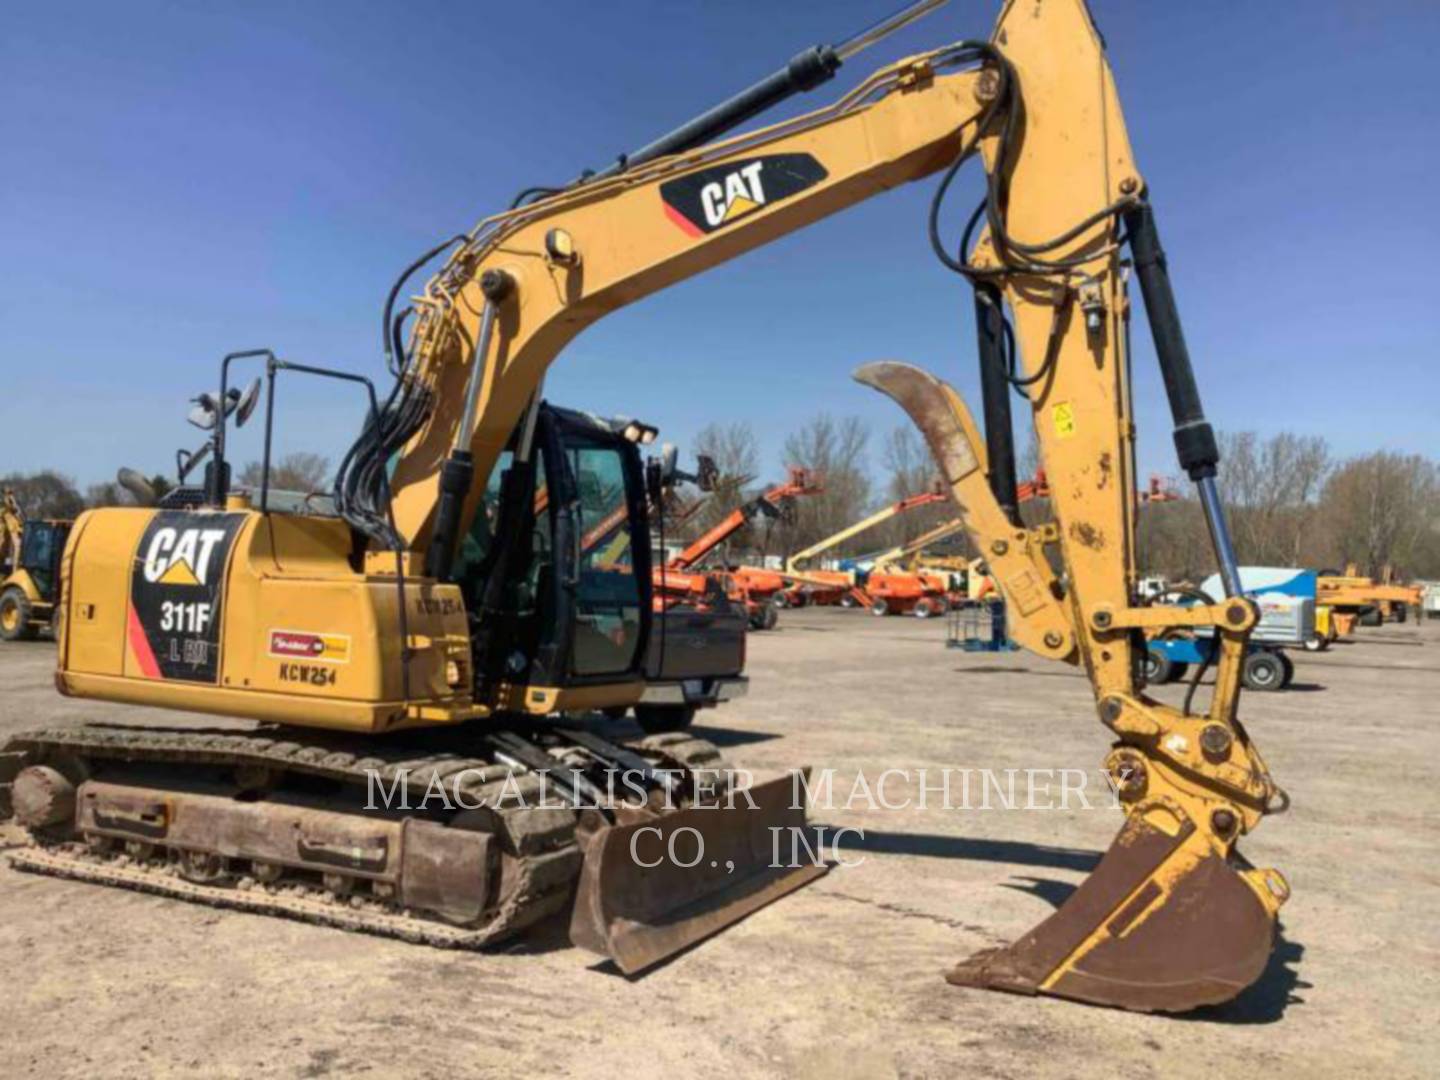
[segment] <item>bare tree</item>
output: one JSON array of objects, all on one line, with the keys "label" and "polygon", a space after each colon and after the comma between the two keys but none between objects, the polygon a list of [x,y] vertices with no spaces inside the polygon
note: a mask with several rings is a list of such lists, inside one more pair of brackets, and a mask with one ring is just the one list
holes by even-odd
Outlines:
[{"label": "bare tree", "polygon": [[828,412],[821,412],[784,440],[784,460],[786,464],[804,467],[818,474],[825,487],[824,494],[799,500],[795,507],[794,522],[783,529],[782,543],[785,550],[791,550],[811,544],[862,516],[870,499],[870,481],[866,468],[866,452],[870,433],[861,418],[851,416],[838,419]]},{"label": "bare tree", "polygon": [[[890,501],[897,501],[933,490],[939,479],[933,457],[923,438],[913,425],[905,424],[891,430],[882,450],[882,461],[888,475],[887,496]],[[837,554],[853,554],[895,546],[906,542],[956,514],[953,506],[947,501],[896,517],[842,545]]]},{"label": "bare tree", "polygon": [[1317,560],[1317,551],[1320,511],[1317,500],[1331,466],[1328,445],[1322,436],[1305,437],[1285,432],[1264,439],[1255,432],[1222,433],[1219,480],[1222,496],[1227,503],[1239,557],[1246,563],[1262,565],[1297,565]]},{"label": "bare tree", "polygon": [[[701,535],[738,507],[754,493],[753,486],[759,471],[759,441],[750,422],[740,421],[727,424],[709,424],[696,435],[693,448],[696,455],[706,454],[714,460],[718,471],[715,489],[701,508],[685,525],[685,534],[692,537]],[[745,546],[750,538],[746,529],[731,540],[739,546]]]},{"label": "bare tree", "polygon": [[[308,493],[325,490],[329,469],[328,459],[322,455],[305,452],[294,452],[271,464],[269,482],[272,489]],[[254,488],[261,487],[263,467],[261,462],[250,462],[242,470],[238,479],[239,484]]]},{"label": "bare tree", "polygon": [[891,430],[882,450],[882,462],[889,476],[888,495],[894,501],[927,491],[935,481],[936,471],[932,456],[922,437],[913,425],[901,425]]},{"label": "bare tree", "polygon": [[88,508],[131,506],[135,505],[134,499],[117,483],[112,480],[87,486],[84,497],[85,503]]},{"label": "bare tree", "polygon": [[0,477],[0,489],[12,489],[23,514],[29,519],[72,519],[85,509],[85,504],[72,479],[52,470],[45,470],[29,474],[13,473]]},{"label": "bare tree", "polygon": [[1177,500],[1142,504],[1137,521],[1137,563],[1142,574],[1163,576],[1173,582],[1188,581],[1196,584],[1215,570],[1215,561],[1201,507],[1195,499],[1184,498]]},{"label": "bare tree", "polygon": [[1436,523],[1440,513],[1440,466],[1423,457],[1381,451],[1349,460],[1336,470],[1325,485],[1321,506],[1330,531],[1337,563],[1351,560],[1360,563],[1363,572],[1377,577],[1387,565],[1417,572],[1414,559],[1433,550]]}]

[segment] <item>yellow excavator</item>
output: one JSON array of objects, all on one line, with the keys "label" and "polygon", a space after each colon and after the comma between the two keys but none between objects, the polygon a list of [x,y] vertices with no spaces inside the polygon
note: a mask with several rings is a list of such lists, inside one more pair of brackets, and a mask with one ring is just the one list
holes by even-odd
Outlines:
[{"label": "yellow excavator", "polygon": [[[860,377],[899,400],[921,429],[1012,614],[1012,636],[1041,656],[1084,666],[1113,747],[1106,763],[1125,810],[1124,826],[1096,870],[1055,914],[1013,945],[966,960],[949,977],[956,983],[1148,1010],[1183,1010],[1233,997],[1265,968],[1286,886],[1279,873],[1250,868],[1235,845],[1285,801],[1236,714],[1241,658],[1257,611],[1242,595],[1215,484],[1216,442],[1200,408],[1143,177],[1134,161],[1102,40],[1082,0],[1007,1],[989,40],[962,40],[879,68],[829,106],[739,135],[726,134],[778,102],[821,84],[859,50],[940,3],[923,0],[850,40],[805,51],[773,75],[653,143],[573,182],[524,190],[511,207],[418,258],[390,293],[381,328],[394,386],[378,398],[337,474],[333,515],[279,512],[229,493],[221,411],[201,508],[96,509],[78,520],[66,551],[57,686],[68,696],[250,718],[259,728],[78,727],[20,735],[6,747],[15,814],[34,842],[10,854],[17,867],[442,944],[483,945],[568,908],[572,940],[639,971],[815,876],[820,867],[771,866],[772,831],[804,823],[784,779],[748,785],[730,810],[701,809],[713,749],[681,735],[631,741],[579,715],[635,703],[652,619],[642,482],[623,446],[646,427],[553,409],[542,398],[545,372],[571,338],[608,313],[901,184],[941,173],[927,227],[938,260],[973,286],[979,325],[985,437],[946,383],[902,364],[867,366]],[[1133,437],[1127,345],[1129,277],[1139,279],[1173,411],[1180,462],[1199,487],[1228,594],[1216,604],[1142,606],[1135,595]],[[1220,638],[1215,693],[1204,715],[1152,701],[1138,681],[1145,631],[1214,625]],[[1053,523],[1019,525],[1008,394],[1029,396],[1051,485]],[[577,542],[621,498],[631,509],[630,572],[588,564]],[[962,235],[945,239],[941,213],[955,174],[971,158],[983,162],[987,191]],[[452,787],[477,805],[366,808],[366,786],[390,789],[406,776],[425,793]],[[220,402],[233,364],[265,361],[269,425],[277,376],[333,374],[256,349],[222,363]],[[395,310],[404,282],[428,260],[449,253],[423,291]],[[633,778],[637,799],[615,797],[603,784],[618,769]],[[551,492],[544,515],[534,513],[538,477]]]}]

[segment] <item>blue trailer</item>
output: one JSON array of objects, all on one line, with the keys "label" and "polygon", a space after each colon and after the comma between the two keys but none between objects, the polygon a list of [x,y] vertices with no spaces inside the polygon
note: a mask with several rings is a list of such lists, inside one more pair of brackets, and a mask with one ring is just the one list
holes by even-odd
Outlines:
[{"label": "blue trailer", "polygon": [[[1315,638],[1314,618],[1316,590],[1316,572],[1292,568],[1262,567],[1240,567],[1241,586],[1260,609],[1260,620],[1251,635],[1242,670],[1242,683],[1248,689],[1264,691],[1284,689],[1293,680],[1294,664],[1285,650],[1286,646],[1308,647]],[[1217,640],[1213,627],[1198,628],[1196,632],[1148,642],[1145,674],[1147,682],[1157,684],[1184,679],[1192,666],[1213,661]],[[1198,591],[1213,598],[1223,595],[1218,574],[1202,582]],[[1199,602],[1192,595],[1181,603]]]}]

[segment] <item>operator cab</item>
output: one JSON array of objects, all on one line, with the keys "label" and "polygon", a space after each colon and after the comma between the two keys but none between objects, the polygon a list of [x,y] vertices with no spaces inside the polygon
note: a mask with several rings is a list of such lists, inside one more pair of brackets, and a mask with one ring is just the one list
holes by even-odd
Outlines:
[{"label": "operator cab", "polygon": [[68,521],[29,521],[24,524],[17,569],[28,573],[41,599],[47,603],[53,603],[60,576],[60,562],[72,524]]},{"label": "operator cab", "polygon": [[542,404],[538,413],[529,465],[515,462],[520,429],[496,465],[459,551],[453,574],[471,614],[479,677],[532,686],[578,688],[640,678],[651,627],[651,559],[644,469],[639,451],[636,425]]}]

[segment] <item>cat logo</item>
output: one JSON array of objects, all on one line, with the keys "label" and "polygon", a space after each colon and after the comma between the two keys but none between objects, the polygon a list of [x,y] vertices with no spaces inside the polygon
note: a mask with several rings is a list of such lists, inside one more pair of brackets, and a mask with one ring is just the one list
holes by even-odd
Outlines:
[{"label": "cat logo", "polygon": [[157,529],[151,538],[144,557],[143,572],[146,581],[153,584],[192,586],[205,586],[210,578],[212,556],[217,545],[226,538],[227,532],[222,528],[187,528],[180,530],[168,527]]},{"label": "cat logo", "polygon": [[734,172],[727,174],[723,183],[716,181],[706,184],[701,190],[701,204],[707,222],[712,228],[757,209],[765,203],[765,196],[761,177],[764,161],[756,161]]},{"label": "cat logo", "polygon": [[689,236],[699,237],[740,220],[818,183],[829,175],[812,155],[791,153],[767,156],[701,170],[661,185],[660,192],[666,215]]},{"label": "cat logo", "polygon": [[226,571],[233,546],[247,518],[247,514],[161,510],[152,517],[138,543],[132,563],[126,632],[127,650],[126,673],[134,677],[216,683],[218,678]]}]

